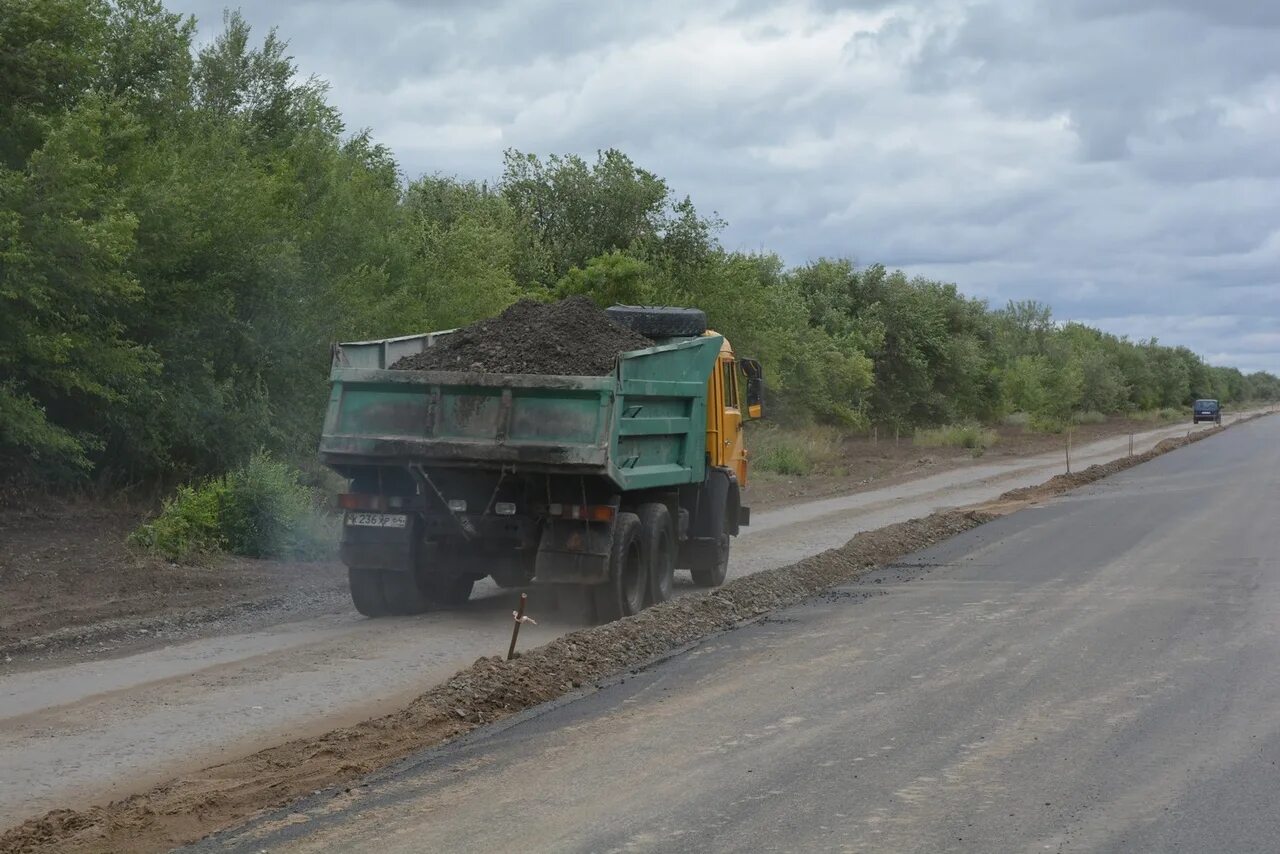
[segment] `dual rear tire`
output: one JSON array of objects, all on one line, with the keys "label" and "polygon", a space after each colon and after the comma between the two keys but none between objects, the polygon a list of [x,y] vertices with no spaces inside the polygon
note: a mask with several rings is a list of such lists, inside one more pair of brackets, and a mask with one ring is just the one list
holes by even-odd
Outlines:
[{"label": "dual rear tire", "polygon": [[444,607],[457,607],[469,600],[475,580],[466,576],[421,579],[415,572],[374,569],[348,569],[348,575],[351,598],[357,611],[366,617],[409,616]]},{"label": "dual rear tire", "polygon": [[[674,593],[674,575],[677,547],[674,522],[667,506],[657,501],[640,505],[635,512],[620,512],[615,521],[609,560],[609,578],[605,583],[582,588],[594,622],[605,623],[637,614],[646,607],[670,600]],[[368,617],[416,615],[435,608],[460,606],[469,599],[475,581],[469,576],[420,577],[418,573],[390,570],[348,569],[352,601],[359,613]],[[695,586],[712,587],[722,584],[727,573],[729,536],[726,532],[692,570]]]},{"label": "dual rear tire", "polygon": [[674,525],[668,508],[663,503],[654,502],[641,505],[636,513],[620,512],[615,522],[609,562],[609,580],[591,588],[596,621],[602,623],[637,614],[646,607],[669,600],[673,596],[676,547]]}]

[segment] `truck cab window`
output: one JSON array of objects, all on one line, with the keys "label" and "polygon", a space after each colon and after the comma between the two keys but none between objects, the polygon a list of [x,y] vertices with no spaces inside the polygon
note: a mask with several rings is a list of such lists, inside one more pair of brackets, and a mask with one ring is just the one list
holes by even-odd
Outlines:
[{"label": "truck cab window", "polygon": [[736,377],[735,362],[726,360],[721,362],[722,371],[725,406],[729,408],[738,409],[740,405]]}]

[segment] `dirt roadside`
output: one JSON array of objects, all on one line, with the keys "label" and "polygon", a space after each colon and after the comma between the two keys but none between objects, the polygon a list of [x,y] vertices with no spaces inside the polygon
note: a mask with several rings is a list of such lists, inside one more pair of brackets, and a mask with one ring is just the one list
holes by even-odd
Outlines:
[{"label": "dirt roadside", "polygon": [[0,657],[65,649],[115,651],[198,626],[214,626],[251,615],[267,618],[272,613],[345,606],[345,569],[337,563],[299,563],[219,557],[199,565],[174,564],[131,548],[125,539],[144,516],[142,509],[84,500],[62,502],[45,499],[30,506],[0,510],[0,579],[6,606],[0,610]]},{"label": "dirt roadside", "polygon": [[[923,447],[915,445],[909,437],[896,439],[889,432],[877,438],[856,436],[845,437],[825,471],[817,471],[802,477],[763,472],[753,473],[747,497],[754,511],[765,510],[799,501],[853,493],[895,485],[933,474],[1065,450],[1066,434],[1037,433],[1007,424],[992,428],[997,437],[995,444],[976,457],[969,449],[949,447]],[[1083,446],[1103,439],[1147,432],[1174,423],[1118,418],[1101,423],[1076,426],[1071,432],[1072,446]]]},{"label": "dirt roadside", "polygon": [[[245,630],[293,619],[348,610],[345,570],[339,563],[297,563],[218,557],[199,565],[179,565],[128,547],[125,537],[146,515],[141,507],[87,500],[62,502],[45,499],[31,504],[0,509],[0,583],[5,591],[6,608],[0,609],[0,657],[33,656],[45,661],[120,655],[179,640]],[[998,443],[977,459],[966,449],[916,447],[908,440],[849,438],[842,443],[834,470],[797,478],[764,473],[754,476],[746,498],[757,512],[812,499],[863,492],[904,483],[938,473],[1041,454],[1061,448],[1066,438],[1000,427]],[[1152,422],[1120,420],[1077,428],[1072,440],[1082,446],[1096,440],[1153,429]]]},{"label": "dirt roadside", "polygon": [[297,740],[166,783],[147,792],[104,806],[80,811],[58,810],[24,823],[0,836],[0,849],[7,851],[160,851],[235,824],[264,809],[282,806],[300,796],[333,786],[335,797],[361,776],[392,761],[533,706],[591,686],[620,672],[642,667],[693,642],[845,582],[870,569],[1006,514],[1220,432],[1222,427],[1181,439],[1166,439],[1152,451],[1055,478],[1040,486],[1010,491],[984,507],[944,512],[857,535],[846,545],[786,566],[737,579],[711,594],[677,599],[620,622],[567,634],[511,662],[485,657],[398,712],[310,739]]}]

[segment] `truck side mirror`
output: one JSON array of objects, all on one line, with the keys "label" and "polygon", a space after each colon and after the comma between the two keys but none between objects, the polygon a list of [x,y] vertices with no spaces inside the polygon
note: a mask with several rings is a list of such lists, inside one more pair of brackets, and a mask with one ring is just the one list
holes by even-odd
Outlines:
[{"label": "truck side mirror", "polygon": [[750,419],[758,419],[762,417],[764,391],[763,370],[758,360],[744,358],[739,361],[743,371],[747,378],[746,391],[747,414]]}]

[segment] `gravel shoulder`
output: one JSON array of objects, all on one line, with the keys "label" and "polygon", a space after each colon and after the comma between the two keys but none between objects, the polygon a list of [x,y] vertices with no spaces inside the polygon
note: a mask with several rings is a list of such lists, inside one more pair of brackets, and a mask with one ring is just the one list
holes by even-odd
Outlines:
[{"label": "gravel shoulder", "polygon": [[[1156,450],[1123,459],[1029,490],[989,498],[986,508],[942,512],[859,534],[846,544],[796,563],[746,574],[711,595],[688,595],[616,624],[566,633],[511,663],[487,657],[410,702],[400,711],[310,738],[303,738],[178,778],[106,806],[77,810],[58,810],[14,828],[0,840],[6,850],[108,851],[124,846],[141,851],[169,848],[326,786],[348,787],[364,774],[415,751],[572,692],[587,689],[621,671],[642,666],[715,632],[724,631],[855,577],[866,570],[1054,494],[1149,459],[1189,440],[1165,439]],[[1206,429],[1190,438],[1194,441],[1217,432]]]}]

